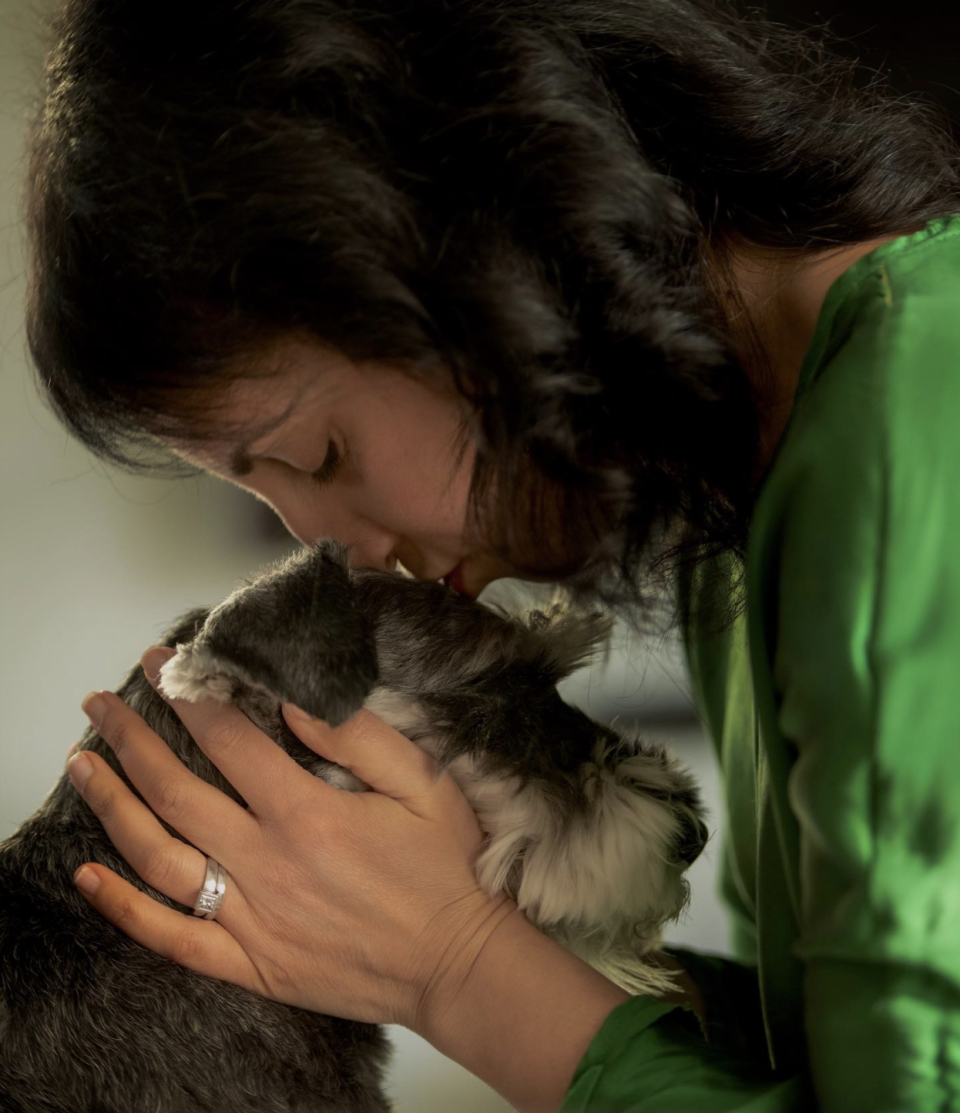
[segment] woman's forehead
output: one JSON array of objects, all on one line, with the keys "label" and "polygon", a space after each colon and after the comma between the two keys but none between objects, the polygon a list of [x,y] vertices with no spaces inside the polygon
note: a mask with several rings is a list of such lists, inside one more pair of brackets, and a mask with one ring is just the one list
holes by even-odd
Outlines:
[{"label": "woman's forehead", "polygon": [[343,398],[353,379],[350,365],[342,358],[333,358],[319,346],[297,345],[288,347],[281,359],[271,359],[267,366],[261,365],[256,374],[240,377],[220,387],[215,397],[208,394],[194,409],[198,419],[192,424],[189,411],[184,412],[184,434],[168,441],[168,447],[187,460],[207,464],[214,460],[233,477],[240,478],[250,473],[253,463],[252,458],[261,440],[301,416],[311,418]]},{"label": "woman's forehead", "polygon": [[229,450],[243,466],[242,459],[260,439],[284,424],[296,410],[301,402],[303,391],[291,392],[284,382],[268,381],[232,383],[214,398],[208,397],[183,411],[183,433],[168,440],[169,447],[179,454],[189,457],[208,457],[212,454],[222,455]]}]

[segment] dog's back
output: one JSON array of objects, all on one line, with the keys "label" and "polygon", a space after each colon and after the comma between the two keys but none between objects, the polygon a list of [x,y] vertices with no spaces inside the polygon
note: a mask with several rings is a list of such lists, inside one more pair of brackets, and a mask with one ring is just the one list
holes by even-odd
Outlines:
[{"label": "dog's back", "polygon": [[[203,977],[142,948],[100,916],[72,885],[72,873],[85,861],[99,861],[164,904],[180,907],[144,883],[119,856],[102,827],[63,775],[36,813],[0,846],[0,1110],[4,1113],[328,1113],[384,1113],[392,1108],[381,1087],[391,1048],[380,1027],[324,1016],[266,1000],[234,985]],[[118,691],[192,770],[235,796],[137,666]],[[171,630],[163,645],[190,639],[207,612],[194,612]],[[124,776],[110,749],[90,731],[84,741]],[[318,760],[303,747],[302,763]]]}]

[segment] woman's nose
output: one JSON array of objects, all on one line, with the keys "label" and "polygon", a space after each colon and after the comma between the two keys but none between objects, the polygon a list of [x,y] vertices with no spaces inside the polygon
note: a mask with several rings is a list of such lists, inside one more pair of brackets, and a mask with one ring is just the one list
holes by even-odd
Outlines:
[{"label": "woman's nose", "polygon": [[351,567],[375,569],[381,571],[394,571],[397,563],[395,551],[395,538],[389,535],[367,534],[360,540],[352,541],[344,537],[337,538],[348,545],[348,559]]},{"label": "woman's nose", "polygon": [[279,515],[293,536],[305,546],[309,546],[326,537],[333,537],[348,547],[348,560],[352,567],[394,571],[397,563],[396,548],[397,539],[393,534],[359,518],[318,514],[313,516],[308,509],[301,515],[293,512],[289,518],[278,510]]},{"label": "woman's nose", "polygon": [[290,467],[284,474],[263,474],[242,484],[255,493],[273,509],[291,535],[306,547],[325,537],[332,537],[348,546],[348,556],[351,566],[393,571],[397,563],[396,548],[399,540],[393,532],[378,526],[354,512],[334,488],[317,492],[310,477]]}]

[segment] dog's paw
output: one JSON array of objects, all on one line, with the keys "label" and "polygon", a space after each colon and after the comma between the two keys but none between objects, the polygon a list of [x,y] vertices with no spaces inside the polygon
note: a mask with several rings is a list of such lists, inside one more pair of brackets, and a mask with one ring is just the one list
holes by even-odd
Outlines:
[{"label": "dog's paw", "polygon": [[223,705],[231,702],[239,686],[238,678],[210,651],[200,644],[178,645],[176,654],[162,665],[158,677],[158,688],[166,698],[183,700],[193,703],[211,699]]}]

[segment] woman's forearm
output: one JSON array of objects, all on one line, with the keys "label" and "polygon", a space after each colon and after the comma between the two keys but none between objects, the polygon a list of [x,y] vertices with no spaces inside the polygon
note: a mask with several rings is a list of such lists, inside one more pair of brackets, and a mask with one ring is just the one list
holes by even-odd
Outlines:
[{"label": "woman's forearm", "polygon": [[495,912],[497,920],[471,964],[432,1005],[417,1032],[450,1059],[456,1061],[500,1093],[520,1113],[556,1113],[572,1081],[573,1075],[595,1034],[613,1009],[631,996],[542,933],[509,901]]}]

